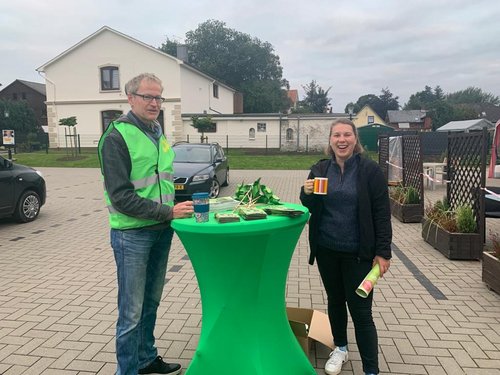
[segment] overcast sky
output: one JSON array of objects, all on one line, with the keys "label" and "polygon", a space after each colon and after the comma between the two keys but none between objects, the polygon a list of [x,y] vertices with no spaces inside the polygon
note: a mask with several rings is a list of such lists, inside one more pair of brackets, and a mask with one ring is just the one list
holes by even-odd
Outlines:
[{"label": "overcast sky", "polygon": [[500,95],[500,0],[419,0],[413,1],[391,0],[308,0],[304,1],[264,0],[186,0],[182,1],[158,0],[89,0],[83,1],[61,0],[19,0],[0,2],[0,83],[5,86],[18,79],[45,83],[34,70],[105,25],[157,48],[167,38],[183,41],[186,32],[197,28],[199,24],[209,19],[221,20],[229,27],[271,43],[280,59],[284,77],[290,82],[291,88],[298,88],[301,100],[303,93],[302,87],[314,79],[324,89],[329,89],[334,111],[342,113],[347,103],[367,94],[379,95],[382,88],[388,87],[403,105],[413,93],[424,90],[425,84],[434,87],[439,84],[446,94],[473,86],[495,95]]}]

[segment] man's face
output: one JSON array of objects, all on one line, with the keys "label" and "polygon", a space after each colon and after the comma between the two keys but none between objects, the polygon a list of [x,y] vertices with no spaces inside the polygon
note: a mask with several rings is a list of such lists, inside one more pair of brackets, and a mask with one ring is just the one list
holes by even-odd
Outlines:
[{"label": "man's face", "polygon": [[136,93],[132,93],[128,94],[128,101],[134,114],[145,123],[149,123],[157,119],[160,112],[161,102],[153,99],[149,102],[139,95],[146,95],[154,97],[160,97],[162,93],[162,88],[157,82],[145,79],[142,80]]}]

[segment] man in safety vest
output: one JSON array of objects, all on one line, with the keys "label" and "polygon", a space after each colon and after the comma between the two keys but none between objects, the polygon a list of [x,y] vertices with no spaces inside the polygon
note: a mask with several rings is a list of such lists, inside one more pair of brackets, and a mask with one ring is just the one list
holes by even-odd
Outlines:
[{"label": "man in safety vest", "polygon": [[118,318],[116,328],[117,375],[156,374],[180,374],[181,364],[166,363],[158,353],[155,343],[154,330],[157,312],[163,290],[168,258],[173,232],[169,222],[175,218],[189,217],[193,214],[192,200],[174,205],[173,164],[174,152],[168,143],[157,120],[164,99],[161,95],[163,91],[162,82],[153,74],[145,73],[131,79],[124,87],[131,109],[129,113],[120,117],[109,125],[99,142],[99,157],[104,180],[105,196],[111,229],[111,242],[117,267],[118,293]]}]

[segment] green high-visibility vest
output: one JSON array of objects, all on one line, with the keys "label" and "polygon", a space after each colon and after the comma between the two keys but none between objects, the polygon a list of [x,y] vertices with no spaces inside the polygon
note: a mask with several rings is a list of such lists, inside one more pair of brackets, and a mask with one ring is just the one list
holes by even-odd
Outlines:
[{"label": "green high-visibility vest", "polygon": [[[101,149],[105,138],[115,128],[122,136],[127,146],[130,156],[132,167],[130,175],[130,180],[134,186],[134,190],[140,197],[149,199],[162,204],[173,206],[174,204],[175,191],[173,181],[173,162],[175,153],[162,134],[157,147],[152,140],[137,127],[128,123],[118,122],[112,122],[108,127],[99,142],[99,153],[102,161]],[[161,223],[159,221],[143,219],[126,215],[117,211],[112,205],[106,190],[104,192],[107,207],[109,212],[109,220],[111,228],[118,229],[127,229],[140,228]]]}]

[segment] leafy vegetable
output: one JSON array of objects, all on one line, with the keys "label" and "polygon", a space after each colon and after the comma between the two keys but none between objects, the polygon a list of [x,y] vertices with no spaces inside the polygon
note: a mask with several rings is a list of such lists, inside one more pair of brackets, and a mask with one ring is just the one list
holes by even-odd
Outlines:
[{"label": "leafy vegetable", "polygon": [[280,198],[274,194],[270,188],[260,183],[260,178],[259,178],[252,183],[254,184],[246,184],[242,183],[237,185],[236,191],[233,198],[243,203],[253,203],[276,204],[280,204]]}]

